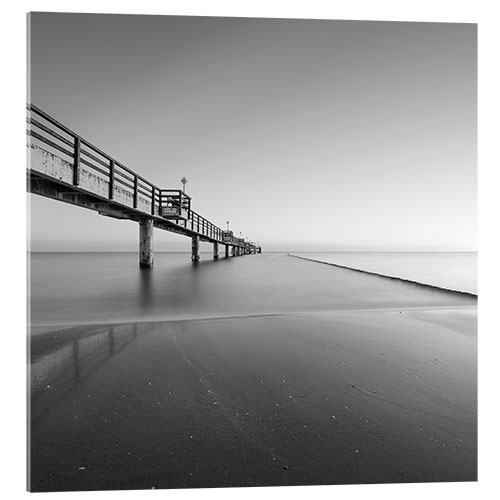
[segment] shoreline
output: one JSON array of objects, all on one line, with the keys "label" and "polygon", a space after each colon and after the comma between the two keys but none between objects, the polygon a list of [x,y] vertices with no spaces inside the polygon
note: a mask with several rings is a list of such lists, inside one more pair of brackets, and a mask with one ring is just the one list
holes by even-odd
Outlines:
[{"label": "shoreline", "polygon": [[[219,321],[241,319],[273,317],[281,317],[320,314],[338,314],[361,313],[386,312],[435,311],[477,309],[477,304],[471,304],[469,305],[450,305],[428,306],[382,307],[366,308],[356,308],[313,310],[291,311],[217,316],[200,316],[166,317],[153,316],[146,318],[125,318],[121,320],[115,319],[107,320],[60,322],[37,324],[29,324],[28,329],[42,330],[54,328],[61,329],[67,329],[83,327],[115,326],[150,323],[167,323],[207,321]],[[46,332],[39,332],[35,333],[31,332],[32,335],[37,335],[54,331],[53,329]]]}]

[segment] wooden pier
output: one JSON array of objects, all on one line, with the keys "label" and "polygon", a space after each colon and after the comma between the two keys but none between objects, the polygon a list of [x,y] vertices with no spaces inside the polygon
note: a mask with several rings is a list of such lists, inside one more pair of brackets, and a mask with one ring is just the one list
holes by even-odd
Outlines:
[{"label": "wooden pier", "polygon": [[101,215],[139,222],[139,264],[141,268],[151,268],[153,264],[153,227],[191,237],[191,260],[196,263],[200,258],[200,241],[213,244],[213,259],[219,259],[219,246],[225,246],[224,257],[261,253],[261,247],[256,244],[234,236],[232,231],[223,230],[193,210],[191,197],[178,189],[166,189],[158,187],[98,148],[32,104],[27,106],[28,140],[27,189],[31,193],[96,211]]}]

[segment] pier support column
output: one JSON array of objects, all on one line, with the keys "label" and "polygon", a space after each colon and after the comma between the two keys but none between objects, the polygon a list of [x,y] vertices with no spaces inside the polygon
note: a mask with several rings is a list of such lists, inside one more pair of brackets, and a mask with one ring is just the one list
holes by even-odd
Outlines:
[{"label": "pier support column", "polygon": [[199,236],[192,236],[192,252],[191,261],[196,262],[200,260],[199,251]]},{"label": "pier support column", "polygon": [[139,264],[140,268],[153,268],[153,220],[144,219],[139,222]]},{"label": "pier support column", "polygon": [[213,245],[213,257],[216,261],[219,257],[219,246],[218,242],[214,242]]},{"label": "pier support column", "polygon": [[229,245],[225,245],[225,258],[228,258],[229,256]]}]

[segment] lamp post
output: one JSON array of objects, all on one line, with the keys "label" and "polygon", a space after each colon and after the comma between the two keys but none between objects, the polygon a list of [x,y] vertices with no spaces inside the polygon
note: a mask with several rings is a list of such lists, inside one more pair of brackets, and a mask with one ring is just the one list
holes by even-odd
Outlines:
[{"label": "lamp post", "polygon": [[182,185],[183,183],[183,193],[185,193],[185,185],[187,184],[188,180],[187,181],[186,177],[183,177],[181,180]]},{"label": "lamp post", "polygon": [[229,221],[226,221],[227,231],[229,231]]}]

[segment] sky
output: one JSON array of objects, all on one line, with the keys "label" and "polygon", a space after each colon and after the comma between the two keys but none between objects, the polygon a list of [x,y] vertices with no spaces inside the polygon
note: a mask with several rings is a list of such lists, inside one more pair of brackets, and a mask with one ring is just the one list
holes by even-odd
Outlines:
[{"label": "sky", "polygon": [[[180,179],[185,175],[194,210],[223,228],[228,219],[232,230],[270,250],[477,250],[477,28],[475,24],[345,21],[34,13],[30,15],[30,101],[150,181],[164,188],[181,188]],[[35,251],[138,250],[138,223],[101,217],[95,212],[29,194],[31,250]],[[155,250],[189,250],[189,238],[155,230]]]}]

